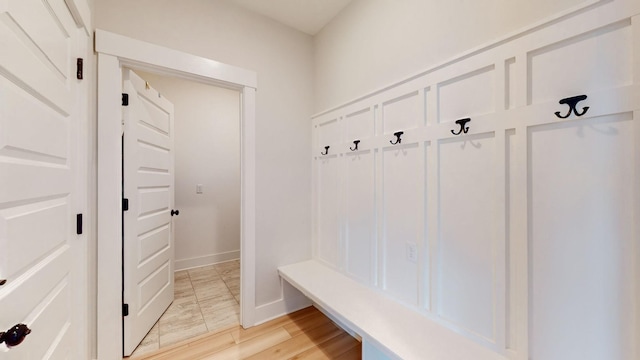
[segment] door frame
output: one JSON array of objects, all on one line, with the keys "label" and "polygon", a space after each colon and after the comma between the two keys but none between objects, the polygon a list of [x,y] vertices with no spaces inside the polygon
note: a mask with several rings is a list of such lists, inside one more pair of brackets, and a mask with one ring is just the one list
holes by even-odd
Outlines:
[{"label": "door frame", "polygon": [[122,114],[121,104],[122,82],[122,68],[126,67],[238,90],[241,97],[240,127],[241,157],[241,213],[240,217],[241,229],[241,284],[240,317],[241,325],[246,328],[255,325],[255,167],[256,163],[255,144],[255,115],[257,76],[255,72],[190,54],[97,29],[95,33],[95,48],[98,59],[97,98],[98,140],[97,247],[97,359],[113,359],[122,357],[123,338],[122,333],[122,232],[121,215],[122,209],[121,126]]}]

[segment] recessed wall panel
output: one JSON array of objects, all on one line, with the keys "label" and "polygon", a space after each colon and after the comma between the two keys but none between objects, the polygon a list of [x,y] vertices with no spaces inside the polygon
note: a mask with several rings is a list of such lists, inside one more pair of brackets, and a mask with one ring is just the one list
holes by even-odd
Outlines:
[{"label": "recessed wall panel", "polygon": [[415,128],[424,122],[422,109],[424,100],[419,96],[419,92],[416,91],[388,101],[382,105],[383,127],[383,132],[386,134],[398,131]]},{"label": "recessed wall panel", "polygon": [[[323,149],[323,147],[338,142],[340,138],[339,128],[337,119],[335,119],[319,124],[318,129],[318,141],[321,148]],[[330,150],[329,154],[330,153],[335,153]]]},{"label": "recessed wall panel", "polygon": [[418,264],[409,258],[409,247],[419,245],[419,227],[423,226],[419,214],[424,205],[424,199],[419,196],[421,184],[418,180],[418,173],[424,170],[424,157],[418,145],[414,144],[395,148],[388,148],[383,153],[383,227],[382,244],[384,273],[383,286],[386,291],[394,297],[408,304],[417,305],[418,299]]},{"label": "recessed wall panel", "polygon": [[637,284],[632,265],[634,242],[634,198],[629,191],[635,188],[633,166],[629,161],[634,158],[634,128],[631,113],[568,123],[545,125],[531,128],[528,135],[530,184],[529,191],[529,280],[530,284],[529,309],[531,360],[563,360],[567,359],[598,360],[604,359],[623,360],[632,359],[633,338],[634,288]]},{"label": "recessed wall panel", "polygon": [[318,244],[317,249],[319,257],[326,262],[335,266],[339,266],[339,248],[340,244],[339,233],[339,200],[338,196],[339,188],[339,174],[338,159],[335,157],[327,157],[317,160],[317,164],[318,168],[317,173],[318,177],[317,192],[318,196],[317,201],[318,211],[317,213],[318,217],[317,221],[318,231],[317,238]]},{"label": "recessed wall panel", "polygon": [[463,139],[446,140],[439,143],[439,232],[437,261],[438,297],[437,313],[441,317],[457,325],[490,341],[495,341],[495,318],[496,286],[495,269],[496,217],[501,215],[496,213],[496,186],[495,137],[493,133],[474,136]]},{"label": "recessed wall panel", "polygon": [[371,138],[374,134],[374,121],[373,112],[369,107],[360,111],[350,114],[345,117],[346,135],[346,141],[350,142],[357,139],[361,140]]},{"label": "recessed wall panel", "polygon": [[374,170],[374,155],[370,152],[348,154],[345,158],[347,171],[345,175],[346,186],[345,197],[346,219],[346,245],[347,259],[346,270],[352,276],[368,284],[372,282],[371,276],[374,262],[375,231]]},{"label": "recessed wall panel", "polygon": [[443,82],[438,85],[438,117],[440,123],[447,122],[452,122],[461,118],[465,118],[495,112],[495,66],[491,65]]},{"label": "recessed wall panel", "polygon": [[529,53],[528,60],[529,91],[528,98],[530,104],[548,101],[557,101],[566,97],[585,94],[589,95],[590,91],[617,87],[630,84],[633,78],[632,59],[633,42],[632,31],[629,20],[621,22],[563,41]]}]

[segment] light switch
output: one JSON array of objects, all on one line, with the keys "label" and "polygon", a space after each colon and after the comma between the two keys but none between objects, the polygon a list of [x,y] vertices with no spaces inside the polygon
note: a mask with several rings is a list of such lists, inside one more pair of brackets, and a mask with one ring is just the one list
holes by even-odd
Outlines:
[{"label": "light switch", "polygon": [[198,194],[202,194],[203,192],[203,185],[201,184],[197,184],[196,187],[196,193]]}]

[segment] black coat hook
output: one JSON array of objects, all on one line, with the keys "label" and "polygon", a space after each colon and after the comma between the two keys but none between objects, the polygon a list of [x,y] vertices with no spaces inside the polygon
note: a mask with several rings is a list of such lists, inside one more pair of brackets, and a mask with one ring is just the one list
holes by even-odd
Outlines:
[{"label": "black coat hook", "polygon": [[468,133],[469,127],[465,127],[466,124],[472,120],[469,118],[463,118],[465,119],[460,119],[455,121],[456,124],[460,125],[460,128],[458,132],[457,133],[453,130],[451,130],[451,133],[455,135],[459,135],[463,133]]},{"label": "black coat hook", "polygon": [[360,142],[360,140],[354,140],[353,142],[355,146],[355,148],[350,147],[350,150],[353,151],[357,151],[358,149],[358,145]]},{"label": "black coat hook", "polygon": [[400,144],[401,142],[401,136],[402,136],[404,132],[403,131],[399,131],[394,133],[394,136],[396,136],[396,140],[394,143],[391,139],[390,143],[393,145]]},{"label": "black coat hook", "polygon": [[328,153],[328,149],[329,151],[330,146],[325,146],[324,149],[325,147],[325,151],[323,154],[321,151],[321,155],[327,155]]},{"label": "black coat hook", "polygon": [[554,114],[559,118],[564,119],[569,117],[572,112],[578,117],[582,116],[586,114],[589,108],[588,106],[583,108],[582,112],[578,113],[577,109],[577,105],[579,102],[587,99],[587,95],[581,95],[577,96],[561,99],[558,104],[567,104],[570,108],[566,115],[562,116],[559,111]]}]

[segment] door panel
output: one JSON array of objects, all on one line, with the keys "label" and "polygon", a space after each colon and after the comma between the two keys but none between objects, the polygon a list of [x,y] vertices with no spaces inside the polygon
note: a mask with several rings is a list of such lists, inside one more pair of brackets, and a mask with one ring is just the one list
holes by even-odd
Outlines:
[{"label": "door panel", "polygon": [[124,92],[129,94],[129,106],[125,107],[124,152],[124,196],[129,199],[129,211],[124,212],[124,302],[129,305],[129,315],[124,318],[125,355],[130,355],[167,308],[173,300],[173,259],[174,255],[173,234],[170,212],[174,203],[173,152],[173,105],[155,90],[147,86],[146,82],[129,69],[123,72],[124,82]]},{"label": "door panel", "polygon": [[7,279],[6,285],[0,286],[0,331],[4,331],[17,324],[26,324],[32,331],[19,346],[9,349],[1,344],[2,359],[86,359],[85,310],[73,308],[86,304],[86,287],[81,281],[87,262],[86,255],[81,252],[84,235],[76,235],[75,218],[82,208],[78,185],[81,171],[77,153],[79,144],[78,129],[83,127],[78,111],[82,107],[79,81],[74,78],[76,57],[80,56],[83,38],[63,0],[11,0],[4,1],[0,14],[0,143],[0,258],[0,279]]}]

